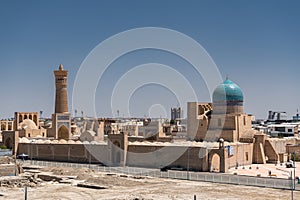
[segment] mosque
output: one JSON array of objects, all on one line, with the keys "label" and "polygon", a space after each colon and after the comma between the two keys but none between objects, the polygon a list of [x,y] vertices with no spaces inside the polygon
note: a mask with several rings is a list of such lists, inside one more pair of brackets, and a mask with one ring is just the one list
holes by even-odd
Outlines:
[{"label": "mosque", "polygon": [[221,138],[225,141],[232,142],[238,142],[251,139],[254,136],[255,132],[252,128],[252,116],[244,113],[243,104],[244,100],[243,97],[243,93],[239,86],[227,78],[223,83],[216,87],[213,93],[213,103],[208,103],[188,102],[188,139],[194,139],[197,141],[216,141]]},{"label": "mosque", "polygon": [[[239,86],[227,78],[224,82],[217,86],[212,95],[213,102],[188,102],[187,109],[187,137],[185,141],[167,138],[160,133],[150,141],[140,137],[131,136],[125,131],[118,133],[109,133],[106,142],[103,136],[103,124],[95,126],[92,121],[92,129],[84,132],[81,138],[89,138],[88,141],[78,141],[72,140],[71,125],[71,116],[68,111],[67,80],[68,71],[60,65],[58,70],[54,71],[56,87],[55,111],[52,117],[52,127],[43,127],[39,125],[38,113],[15,113],[14,130],[2,132],[3,142],[13,148],[14,154],[27,153],[30,158],[40,160],[99,163],[111,166],[125,166],[186,169],[198,171],[206,171],[227,172],[229,168],[248,165],[254,163],[279,162],[284,163],[288,157],[285,148],[288,142],[295,143],[295,141],[275,140],[258,131],[252,129],[253,116],[248,114],[244,113],[244,99],[242,90]],[[42,138],[33,140],[32,137],[38,135]]]}]

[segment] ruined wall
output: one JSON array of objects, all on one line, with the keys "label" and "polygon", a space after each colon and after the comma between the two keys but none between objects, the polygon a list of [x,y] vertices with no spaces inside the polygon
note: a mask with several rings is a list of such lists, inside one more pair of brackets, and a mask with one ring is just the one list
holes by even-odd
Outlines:
[{"label": "ruined wall", "polygon": [[18,169],[16,165],[14,164],[0,164],[0,177],[3,176],[13,176],[18,175]]}]

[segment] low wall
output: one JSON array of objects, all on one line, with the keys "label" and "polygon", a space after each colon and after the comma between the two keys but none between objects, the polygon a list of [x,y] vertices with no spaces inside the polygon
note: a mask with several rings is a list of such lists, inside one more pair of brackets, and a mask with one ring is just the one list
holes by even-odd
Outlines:
[{"label": "low wall", "polygon": [[23,143],[19,143],[18,148],[18,154],[24,153],[28,155],[30,159],[47,160],[57,161],[74,162],[80,162],[101,163],[105,163],[109,161],[109,157],[110,153],[108,151],[107,145],[91,144],[39,144]]},{"label": "low wall", "polygon": [[14,164],[0,164],[0,176],[13,176],[18,175],[18,169],[16,165]]},{"label": "low wall", "polygon": [[[181,146],[170,146],[166,147],[162,146],[133,145],[129,145],[127,154],[126,163],[127,166],[158,168],[167,166],[177,168],[188,169],[198,171],[208,171],[208,153],[206,149],[198,147],[191,147],[189,148]],[[19,143],[18,148],[18,154],[24,153],[29,155],[29,159],[46,160],[65,162],[94,163],[101,163],[106,165],[110,165],[112,159],[111,150],[108,145],[88,144],[53,144]]]},{"label": "low wall", "polygon": [[[164,168],[164,167],[196,171],[209,171],[212,157],[217,151],[210,150],[202,147],[192,146],[194,147],[178,146],[146,145],[141,144],[137,145],[128,145],[125,161],[126,166],[136,167],[159,168]],[[28,143],[19,143],[18,148],[18,154],[24,153],[29,155],[29,159],[44,160],[66,162],[93,163],[100,163],[106,165],[112,165],[112,160],[120,160],[114,165],[123,164],[121,162],[123,158],[116,159],[119,155],[111,153],[115,150],[108,145],[104,144],[50,144]],[[226,147],[218,152],[220,159],[220,166],[222,165],[225,172],[230,167],[235,166],[238,162],[238,165],[246,165],[252,163],[253,144],[244,143],[234,146],[234,154],[228,157],[228,151]]]},{"label": "low wall", "polygon": [[170,168],[188,169],[198,171],[208,171],[208,156],[207,150],[199,147],[195,147],[173,146],[165,146],[135,145],[131,145],[128,147],[127,160],[126,165],[136,167],[144,167],[161,168],[167,166]]}]

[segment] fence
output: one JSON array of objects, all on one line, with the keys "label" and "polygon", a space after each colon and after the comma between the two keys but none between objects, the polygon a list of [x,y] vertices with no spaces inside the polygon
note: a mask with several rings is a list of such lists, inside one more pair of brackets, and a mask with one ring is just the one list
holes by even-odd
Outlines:
[{"label": "fence", "polygon": [[[94,164],[71,163],[61,162],[42,161],[32,160],[25,160],[24,163],[42,166],[53,167],[61,167],[84,168],[89,168],[95,171],[101,172],[114,173],[120,173],[137,176],[147,176],[164,178],[168,178],[185,180],[200,181],[218,183],[229,184],[244,185],[251,186],[272,188],[281,189],[291,189],[293,184],[291,179],[272,178],[236,175],[216,173],[200,172],[192,172],[171,170],[165,171],[161,171],[158,169],[141,168],[131,167],[112,167],[102,166]],[[296,186],[295,190],[300,190],[300,188]]]}]

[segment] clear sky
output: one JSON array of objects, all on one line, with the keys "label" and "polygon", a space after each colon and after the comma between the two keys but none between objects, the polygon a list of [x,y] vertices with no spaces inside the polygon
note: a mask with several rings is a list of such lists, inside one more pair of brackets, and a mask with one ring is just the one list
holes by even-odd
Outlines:
[{"label": "clear sky", "polygon": [[[300,106],[299,80],[300,68],[300,1],[256,0],[248,0],[166,1],[156,0],[146,1],[112,1],[76,1],[72,0],[46,1],[24,1],[0,0],[0,89],[1,93],[0,104],[0,118],[7,118],[12,117],[15,111],[38,111],[43,110],[43,117],[50,117],[54,110],[54,83],[53,72],[61,62],[69,72],[69,101],[71,101],[73,85],[78,69],[85,58],[99,43],[113,35],[129,29],[143,27],[162,27],[172,29],[183,33],[191,37],[203,46],[215,62],[224,78],[227,75],[242,88],[245,98],[245,111],[255,115],[259,118],[266,118],[268,110],[285,111],[292,117]],[[107,72],[107,81],[100,82],[98,88],[106,88],[103,92],[97,90],[96,99],[97,116],[102,117],[107,117],[111,115],[108,104],[105,99],[110,94],[116,79],[125,71],[138,64],[153,62],[162,62],[180,70],[194,85],[199,83],[199,89],[197,93],[200,101],[210,101],[210,96],[203,81],[194,76],[192,71],[185,72],[185,62],[165,52],[148,50],[141,52],[133,52],[121,58],[114,63],[114,68]],[[169,117],[169,108],[176,105],[176,100],[169,90],[154,84],[141,87],[133,94],[130,104],[132,115],[138,116],[149,115],[149,110],[151,106],[159,110],[150,109],[153,116],[162,115],[161,110],[157,104],[163,105]],[[70,108],[73,114],[75,108]],[[124,65],[123,69],[117,68]]]}]

